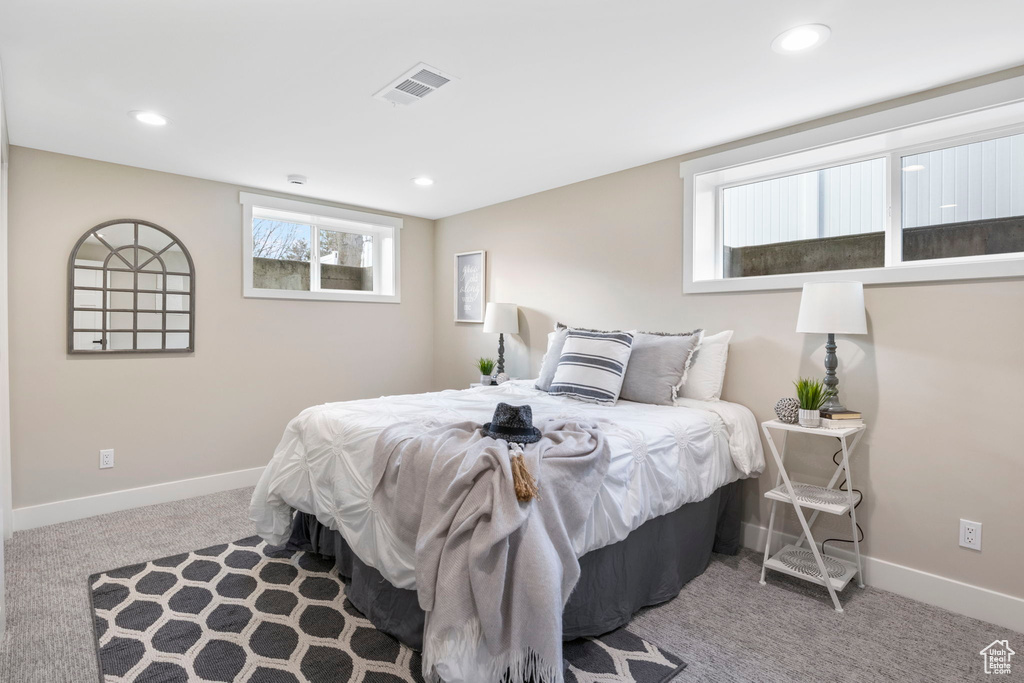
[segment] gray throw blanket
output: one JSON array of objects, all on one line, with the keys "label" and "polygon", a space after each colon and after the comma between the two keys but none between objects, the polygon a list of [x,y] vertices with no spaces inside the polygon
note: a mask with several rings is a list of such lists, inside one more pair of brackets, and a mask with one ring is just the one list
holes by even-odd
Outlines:
[{"label": "gray throw blanket", "polygon": [[430,681],[485,683],[563,682],[562,612],[581,570],[571,542],[584,526],[609,465],[610,449],[602,432],[593,424],[556,420],[538,425],[543,439],[524,448],[525,463],[540,485],[539,497],[525,504],[516,501],[507,442],[484,436],[478,424],[468,422],[446,425],[425,432],[422,423],[399,423],[383,430],[375,447],[373,504],[380,520],[405,542],[415,544],[418,599],[426,614],[423,653],[423,675]]}]

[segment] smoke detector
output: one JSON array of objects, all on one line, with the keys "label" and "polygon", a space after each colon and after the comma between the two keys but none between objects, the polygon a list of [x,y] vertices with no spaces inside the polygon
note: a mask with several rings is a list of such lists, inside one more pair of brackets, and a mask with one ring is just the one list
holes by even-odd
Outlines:
[{"label": "smoke detector", "polygon": [[415,66],[394,80],[374,95],[374,98],[392,103],[394,105],[408,105],[418,101],[456,78],[424,63],[420,63]]},{"label": "smoke detector", "polygon": [[296,174],[289,174],[287,178],[288,183],[296,185],[305,185],[307,182],[307,177],[302,175]]}]

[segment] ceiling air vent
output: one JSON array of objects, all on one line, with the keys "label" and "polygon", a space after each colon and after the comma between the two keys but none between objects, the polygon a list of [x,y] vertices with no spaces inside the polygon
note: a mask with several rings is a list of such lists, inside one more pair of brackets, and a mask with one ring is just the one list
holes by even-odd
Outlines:
[{"label": "ceiling air vent", "polygon": [[418,101],[453,80],[454,77],[424,63],[420,63],[393,81],[373,96],[396,105],[407,105]]}]

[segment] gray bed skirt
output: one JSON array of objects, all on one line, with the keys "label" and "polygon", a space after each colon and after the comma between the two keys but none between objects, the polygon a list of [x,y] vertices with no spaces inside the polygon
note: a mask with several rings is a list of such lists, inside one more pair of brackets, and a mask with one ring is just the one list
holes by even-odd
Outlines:
[{"label": "gray bed skirt", "polygon": [[[706,569],[712,552],[735,555],[740,547],[740,480],[719,488],[705,500],[686,504],[674,512],[649,520],[620,542],[589,552],[580,558],[581,576],[563,612],[563,639],[568,640],[585,636],[598,636],[627,624],[639,609],[671,600],[683,586]],[[421,649],[424,619],[415,590],[395,588],[375,569],[366,565],[356,557],[340,533],[322,525],[311,514],[296,512],[289,546],[335,558],[338,571],[347,583],[346,596],[376,627],[417,650]]]}]

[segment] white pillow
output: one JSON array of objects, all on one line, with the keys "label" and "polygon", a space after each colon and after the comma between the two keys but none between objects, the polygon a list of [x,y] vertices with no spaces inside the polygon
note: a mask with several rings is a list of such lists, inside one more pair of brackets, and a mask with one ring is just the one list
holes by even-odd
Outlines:
[{"label": "white pillow", "polygon": [[544,391],[548,391],[553,380],[566,338],[568,330],[563,327],[556,330],[548,334],[548,345],[535,386],[535,388]]},{"label": "white pillow", "polygon": [[728,355],[728,347],[733,334],[732,329],[713,335],[704,335],[701,344],[695,354],[687,374],[680,386],[680,396],[684,398],[707,401],[718,401],[721,396]]}]

